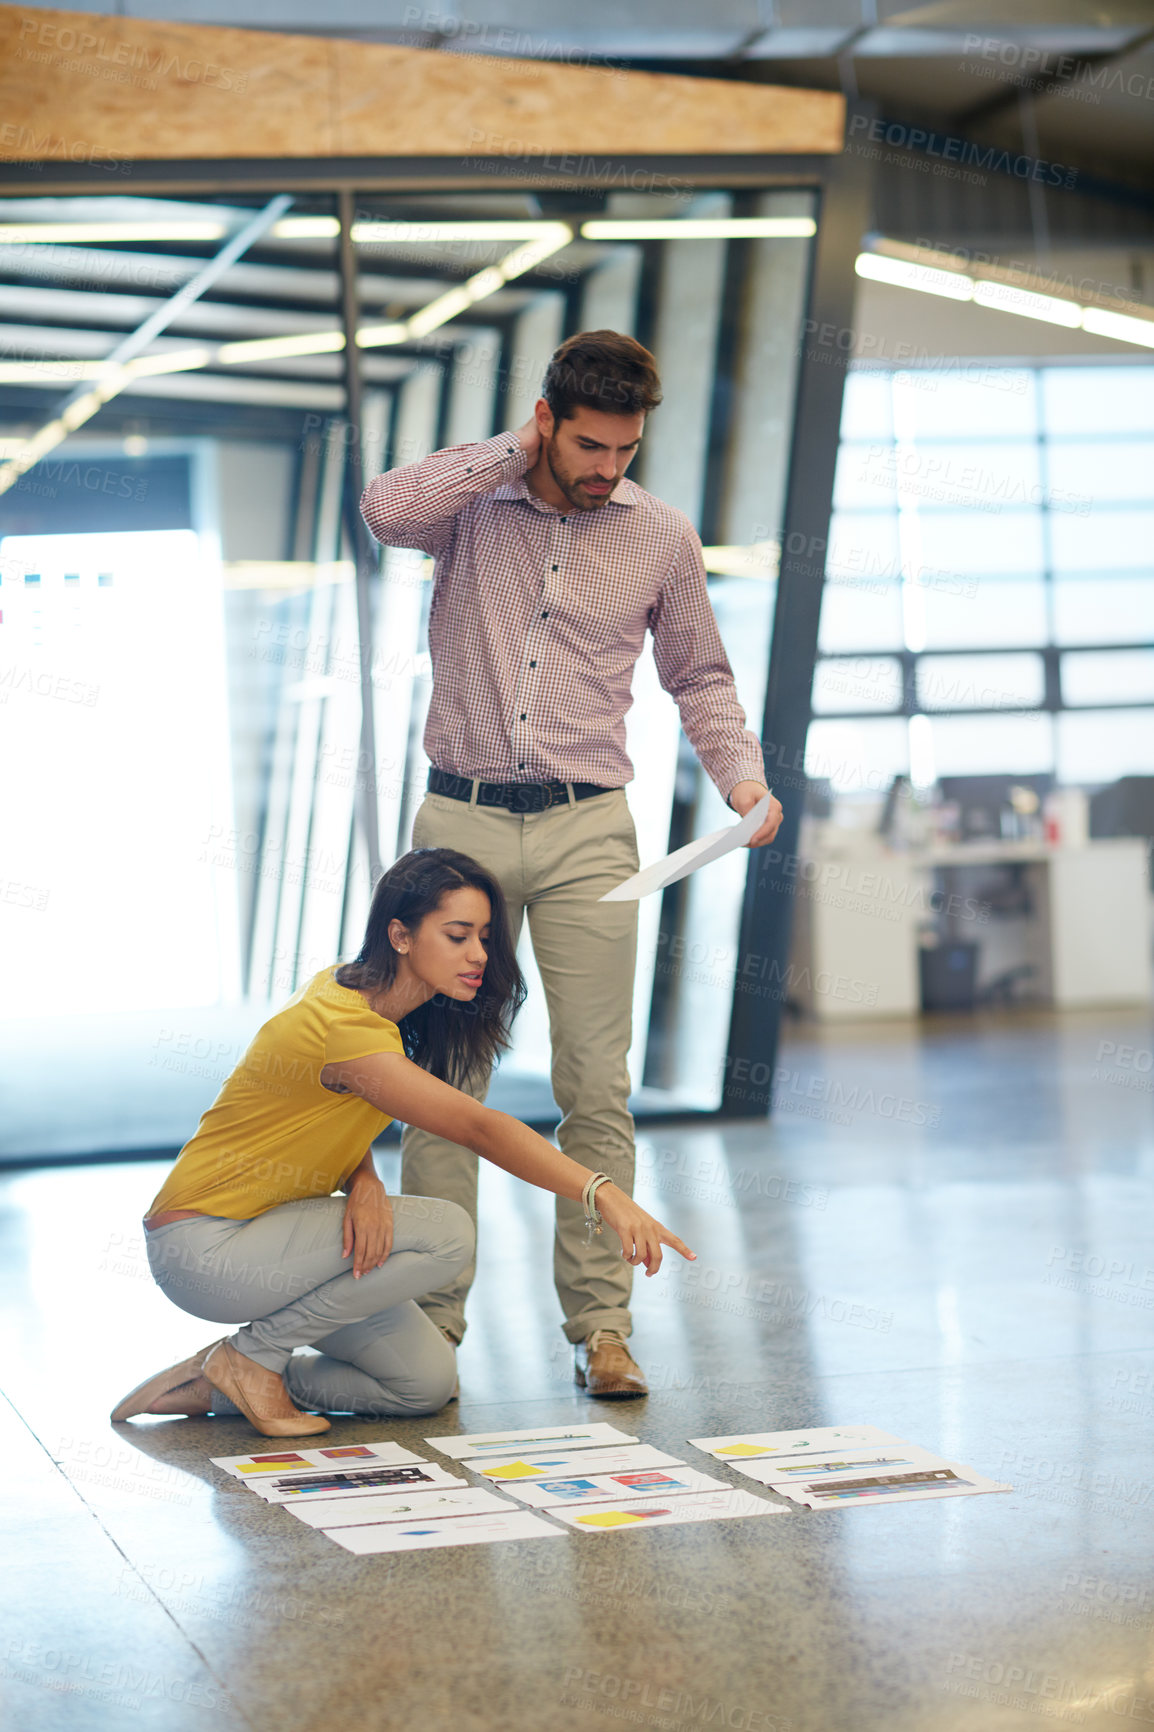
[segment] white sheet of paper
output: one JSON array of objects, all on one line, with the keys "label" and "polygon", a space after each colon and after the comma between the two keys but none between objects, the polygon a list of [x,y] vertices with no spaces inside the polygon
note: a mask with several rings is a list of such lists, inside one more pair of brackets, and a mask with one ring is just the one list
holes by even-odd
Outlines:
[{"label": "white sheet of paper", "polygon": [[685,1465],[680,1459],[648,1445],[630,1447],[558,1453],[545,1456],[515,1456],[492,1462],[486,1460],[470,1461],[465,1464],[469,1470],[495,1482],[551,1480],[587,1474],[606,1473]]},{"label": "white sheet of paper", "polygon": [[786,1506],[772,1503],[736,1488],[729,1488],[724,1491],[701,1495],[686,1495],[663,1499],[652,1499],[607,1503],[585,1510],[550,1507],[549,1516],[582,1533],[620,1533],[623,1529],[753,1516],[784,1515],[789,1513]]},{"label": "white sheet of paper", "polygon": [[811,1482],[780,1488],[791,1500],[818,1511],[865,1505],[872,1505],[1012,1491],[1012,1486],[991,1480],[960,1464],[942,1463],[940,1467],[887,1475],[870,1475],[860,1478],[850,1475],[837,1476],[827,1483]]},{"label": "white sheet of paper", "polygon": [[526,1509],[496,1515],[448,1518],[400,1523],[388,1523],[325,1530],[330,1538],[350,1552],[362,1555],[547,1537],[563,1538],[562,1530]]},{"label": "white sheet of paper", "polygon": [[422,1462],[418,1464],[393,1467],[379,1467],[325,1475],[310,1474],[290,1475],[256,1484],[250,1488],[267,1501],[280,1503],[359,1495],[362,1491],[385,1494],[437,1487],[464,1488],[469,1482],[450,1474],[434,1463]]},{"label": "white sheet of paper", "polygon": [[768,793],[744,818],[683,846],[664,858],[641,870],[601,897],[600,902],[638,900],[677,881],[735,849],[745,845],[765,820],[772,795]]},{"label": "white sheet of paper", "polygon": [[732,1461],[730,1465],[740,1474],[783,1493],[788,1493],[790,1485],[811,1482],[817,1484],[842,1478],[859,1477],[875,1474],[898,1474],[919,1469],[938,1468],[946,1465],[941,1457],[912,1445],[874,1446],[865,1450],[804,1453],[794,1456],[774,1456]]},{"label": "white sheet of paper", "polygon": [[907,1442],[870,1425],[849,1425],[836,1427],[820,1427],[804,1430],[742,1434],[689,1440],[693,1446],[714,1455],[716,1459],[737,1462],[743,1459],[779,1454],[798,1454],[805,1451],[826,1452],[841,1449],[855,1449],[878,1445],[905,1447]]},{"label": "white sheet of paper", "polygon": [[287,1507],[291,1514],[311,1527],[321,1529],[375,1524],[385,1522],[512,1512],[507,1500],[486,1489],[465,1485],[458,1489],[427,1489],[405,1494],[347,1496],[289,1503]]},{"label": "white sheet of paper", "polygon": [[228,1458],[209,1458],[219,1467],[232,1476],[251,1484],[267,1475],[326,1470],[341,1467],[412,1464],[424,1459],[390,1439],[360,1444],[296,1450],[289,1449]]},{"label": "white sheet of paper", "polygon": [[724,1482],[690,1467],[632,1470],[619,1474],[580,1475],[576,1477],[525,1483],[514,1481],[506,1482],[502,1487],[512,1497],[535,1508],[570,1507],[580,1504],[597,1504],[609,1501],[638,1500],[733,1489]]},{"label": "white sheet of paper", "polygon": [[528,1452],[632,1444],[640,1442],[637,1437],[626,1433],[605,1422],[594,1422],[587,1425],[574,1425],[551,1428],[530,1428],[501,1432],[425,1438],[425,1441],[442,1453],[459,1460],[495,1455],[509,1456]]}]

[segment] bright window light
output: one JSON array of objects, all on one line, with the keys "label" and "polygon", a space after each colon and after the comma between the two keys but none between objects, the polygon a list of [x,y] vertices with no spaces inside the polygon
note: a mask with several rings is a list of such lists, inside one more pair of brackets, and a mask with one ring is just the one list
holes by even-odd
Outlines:
[{"label": "bright window light", "polygon": [[897,287],[916,290],[960,301],[968,301],[973,297],[974,285],[969,277],[961,273],[946,271],[875,253],[866,253],[858,256],[855,267],[857,275],[866,279]]},{"label": "bright window light", "polygon": [[592,240],[720,239],[757,238],[810,238],[816,233],[816,223],[810,216],[710,219],[654,219],[640,220],[618,219],[591,220],[580,225],[582,237]]},{"label": "bright window light", "polygon": [[979,280],[974,286],[973,299],[975,303],[997,310],[1013,313],[1073,329],[1082,324],[1082,310],[1078,303],[1069,300],[1043,295],[998,282]]}]

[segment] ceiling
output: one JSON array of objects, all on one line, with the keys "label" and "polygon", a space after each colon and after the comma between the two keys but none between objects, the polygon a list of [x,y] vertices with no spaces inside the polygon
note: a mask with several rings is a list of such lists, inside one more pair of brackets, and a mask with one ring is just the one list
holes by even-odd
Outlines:
[{"label": "ceiling", "polygon": [[932,125],[980,141],[1023,149],[1091,176],[1154,189],[1154,0],[1002,0],[938,0],[916,7],[882,0],[713,0],[708,10],[695,0],[588,0],[577,10],[563,0],[330,0],[321,19],[311,0],[89,0],[88,12],[351,38],[465,54],[602,63],[845,91],[873,104],[888,118]]}]

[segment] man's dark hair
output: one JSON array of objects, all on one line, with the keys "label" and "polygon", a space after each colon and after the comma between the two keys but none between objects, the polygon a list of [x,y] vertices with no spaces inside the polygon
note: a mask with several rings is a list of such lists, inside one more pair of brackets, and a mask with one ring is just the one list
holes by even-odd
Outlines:
[{"label": "man's dark hair", "polygon": [[580,333],[566,340],[553,354],[542,385],[542,394],[556,422],[568,419],[582,404],[609,414],[632,415],[657,408],[663,398],[654,356],[632,337],[608,329]]}]

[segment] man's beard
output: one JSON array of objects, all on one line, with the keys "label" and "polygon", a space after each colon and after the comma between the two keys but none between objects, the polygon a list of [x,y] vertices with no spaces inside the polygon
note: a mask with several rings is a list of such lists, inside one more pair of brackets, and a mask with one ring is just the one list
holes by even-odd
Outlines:
[{"label": "man's beard", "polygon": [[574,507],[580,510],[594,510],[605,504],[614,490],[613,486],[609,487],[605,493],[598,496],[584,494],[578,491],[580,484],[558,469],[553,458],[553,440],[544,441],[544,453],[551,475],[559,488]]}]

